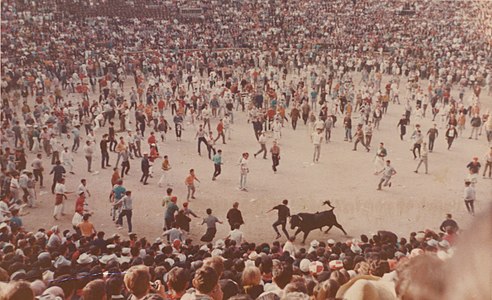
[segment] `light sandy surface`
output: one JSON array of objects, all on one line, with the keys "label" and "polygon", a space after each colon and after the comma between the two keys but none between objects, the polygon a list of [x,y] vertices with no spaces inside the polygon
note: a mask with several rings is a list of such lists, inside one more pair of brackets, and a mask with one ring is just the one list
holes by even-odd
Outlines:
[{"label": "light sandy surface", "polygon": [[[212,181],[213,165],[202,148],[202,157],[197,155],[197,143],[194,139],[196,128],[192,125],[186,125],[181,142],[175,140],[174,131],[167,134],[167,141],[158,144],[161,155],[168,154],[172,168],[170,173],[180,207],[186,197],[185,178],[189,169],[194,168],[201,183],[197,184],[196,200],[191,201],[190,207],[200,216],[205,216],[205,208],[211,208],[219,219],[226,221],[225,216],[234,201],[238,201],[246,223],[242,228],[248,241],[271,242],[276,235],[270,225],[276,220],[276,212],[264,213],[284,199],[288,199],[291,213],[320,211],[327,208],[321,205],[324,200],[332,200],[339,223],[343,225],[350,237],[362,234],[370,234],[383,229],[407,236],[410,232],[428,228],[437,230],[446,213],[451,213],[463,228],[473,219],[466,211],[462,196],[464,179],[467,174],[466,166],[473,156],[478,156],[483,166],[483,157],[489,146],[483,133],[478,140],[469,140],[470,127],[468,119],[464,136],[455,141],[450,151],[446,150],[445,129],[440,129],[434,152],[429,154],[429,175],[423,174],[423,165],[419,174],[413,172],[418,162],[409,150],[412,127],[407,128],[406,141],[400,141],[396,125],[404,109],[403,105],[390,104],[388,112],[383,118],[380,129],[374,132],[371,151],[367,153],[360,145],[357,152],[351,151],[353,144],[343,141],[344,134],[340,115],[332,134],[332,142],[322,145],[320,163],[312,164],[313,147],[309,139],[306,126],[300,124],[295,132],[288,123],[283,130],[280,142],[281,156],[279,171],[274,175],[271,166],[271,159],[253,158],[252,154],[259,149],[251,124],[246,124],[246,113],[235,112],[232,139],[225,145],[217,144],[215,149],[222,149],[224,165],[217,181]],[[124,186],[133,191],[134,205],[133,216],[134,230],[140,237],[145,236],[152,240],[161,235],[164,211],[160,204],[166,188],[156,186],[160,176],[161,159],[157,161],[153,178],[149,178],[149,185],[144,186],[138,182],[141,175],[139,158],[131,161],[130,177],[125,177]],[[97,174],[87,174],[85,160],[80,150],[75,159],[75,175],[67,174],[67,191],[75,191],[81,178],[86,178],[92,195],[88,200],[91,209],[95,211],[92,220],[98,230],[104,230],[108,236],[117,232],[127,237],[126,219],[123,230],[117,230],[109,215],[110,205],[108,198],[112,168],[101,170],[99,148],[97,143],[93,167]],[[38,208],[27,210],[31,213],[23,218],[28,231],[59,224],[64,229],[70,229],[76,195],[72,193],[65,202],[66,216],[55,222],[52,217],[54,197],[49,190],[52,178],[45,173],[46,188],[38,192]],[[393,165],[398,173],[393,179],[393,187],[376,191],[379,176],[373,175],[375,150],[380,141],[384,142]],[[483,211],[492,199],[492,180],[480,177],[477,184],[477,195],[476,212]],[[248,176],[248,192],[239,191],[239,160],[242,152],[250,152],[250,172]],[[345,239],[344,234],[334,227],[329,234],[314,230],[306,240]],[[191,238],[197,242],[206,229],[199,218],[191,222]],[[217,238],[225,238],[230,228],[225,221],[218,229]],[[491,97],[484,88],[481,101],[485,107],[491,107]],[[429,114],[421,123],[424,134],[432,124]],[[116,155],[110,152],[110,163],[115,166]],[[98,139],[108,129],[104,128],[97,132]],[[214,132],[218,119],[211,121]],[[34,157],[33,153],[29,154],[28,166]],[[51,168],[45,159],[45,168],[48,172]],[[165,115],[172,122],[169,109]],[[271,137],[267,144],[268,150],[272,143]],[[402,86],[401,98],[405,94]]]}]

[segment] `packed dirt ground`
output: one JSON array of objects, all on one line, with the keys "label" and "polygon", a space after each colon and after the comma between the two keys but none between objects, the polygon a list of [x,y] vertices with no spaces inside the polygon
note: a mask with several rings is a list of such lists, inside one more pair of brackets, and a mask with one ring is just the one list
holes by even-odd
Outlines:
[{"label": "packed dirt ground", "polygon": [[[234,201],[238,201],[246,224],[241,227],[247,241],[271,241],[276,236],[271,226],[277,217],[275,212],[265,213],[286,198],[292,213],[321,211],[328,208],[321,203],[328,199],[336,207],[334,211],[340,224],[342,224],[350,237],[387,230],[406,236],[413,231],[428,229],[437,230],[446,213],[451,213],[463,229],[474,218],[466,212],[462,195],[467,171],[466,166],[476,155],[484,167],[483,157],[489,148],[484,132],[477,140],[468,138],[471,129],[467,120],[467,128],[448,151],[444,135],[445,129],[440,127],[434,150],[429,156],[429,174],[424,174],[422,166],[418,175],[413,172],[418,162],[409,151],[414,122],[408,127],[404,142],[400,141],[397,123],[404,110],[404,105],[390,104],[387,114],[383,117],[379,130],[375,130],[369,154],[360,144],[357,152],[352,151],[353,143],[345,142],[343,125],[339,116],[330,142],[322,145],[320,163],[312,164],[313,149],[306,126],[301,123],[295,132],[287,121],[280,140],[281,158],[278,173],[273,174],[270,154],[267,161],[253,155],[259,148],[251,124],[247,123],[247,113],[234,112],[232,139],[224,146],[219,140],[215,147],[223,151],[223,171],[216,181],[212,181],[213,165],[202,148],[202,156],[198,156],[195,135],[199,122],[185,125],[182,141],[176,141],[174,131],[168,132],[166,141],[157,143],[161,156],[168,155],[172,168],[170,176],[180,208],[186,199],[186,188],[184,180],[190,168],[194,168],[198,179],[196,199],[191,201],[190,208],[201,217],[205,216],[205,208],[212,208],[215,215],[225,224],[219,225],[216,238],[225,238],[230,230],[225,216]],[[159,159],[154,168],[154,175],[144,187],[140,182],[140,159],[130,160],[131,169],[128,177],[124,178],[124,186],[134,194],[133,232],[152,240],[162,235],[164,208],[160,205],[166,189],[157,185],[161,172]],[[118,230],[109,215],[111,205],[108,199],[111,187],[110,182],[112,168],[100,170],[100,151],[97,143],[93,164],[94,174],[87,173],[85,160],[80,153],[75,157],[75,175],[67,174],[67,191],[75,191],[82,178],[86,178],[92,196],[87,200],[94,213],[91,219],[98,231],[103,230],[109,236],[116,232],[126,237],[126,220],[123,230]],[[30,231],[58,224],[64,229],[70,229],[76,195],[72,193],[65,202],[65,217],[55,222],[52,216],[54,197],[49,190],[52,178],[47,174],[51,168],[45,158],[45,188],[38,191],[38,207],[24,217],[25,228]],[[376,191],[380,176],[374,176],[374,156],[380,141],[384,143],[397,174],[392,180],[393,186]],[[476,212],[480,213],[491,202],[492,180],[481,176],[482,168],[476,187],[477,191]],[[238,163],[242,152],[250,152],[248,192],[238,190],[240,176]],[[341,240],[347,238],[335,227],[328,234],[313,230],[307,241],[314,239],[323,240],[330,238]],[[194,219],[191,224],[191,237],[196,243],[206,230],[200,219]],[[492,107],[492,99],[487,90],[482,90],[482,110]],[[421,123],[424,134],[432,125],[430,111]],[[110,163],[114,168],[117,154],[111,153]],[[98,139],[107,131],[107,127],[97,130]],[[405,99],[404,83],[400,90],[400,99]],[[166,118],[172,123],[171,111],[166,110]],[[213,119],[211,124],[213,132],[219,119]],[[267,149],[271,147],[273,138],[269,137]],[[81,96],[71,94],[68,98],[76,99]],[[149,150],[144,139],[143,151]],[[128,92],[131,79],[124,90]],[[35,157],[29,154],[28,163]],[[383,85],[390,79],[384,78]]]}]

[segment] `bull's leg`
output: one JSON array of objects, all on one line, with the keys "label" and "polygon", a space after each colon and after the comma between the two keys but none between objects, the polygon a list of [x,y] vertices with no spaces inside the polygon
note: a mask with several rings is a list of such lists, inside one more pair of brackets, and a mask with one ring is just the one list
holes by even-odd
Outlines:
[{"label": "bull's leg", "polygon": [[301,230],[302,229],[298,228],[294,235],[294,241],[296,237],[301,231]]},{"label": "bull's leg", "polygon": [[326,235],[329,231],[333,226],[334,225],[330,225],[326,231],[325,232]]},{"label": "bull's leg", "polygon": [[342,226],[338,223],[334,224],[334,226],[335,226],[341,230],[341,232],[342,230],[344,234],[347,235],[346,231],[344,230]]},{"label": "bull's leg", "polygon": [[306,231],[305,230],[303,239],[302,244],[304,244],[307,237],[310,232],[311,231]]}]

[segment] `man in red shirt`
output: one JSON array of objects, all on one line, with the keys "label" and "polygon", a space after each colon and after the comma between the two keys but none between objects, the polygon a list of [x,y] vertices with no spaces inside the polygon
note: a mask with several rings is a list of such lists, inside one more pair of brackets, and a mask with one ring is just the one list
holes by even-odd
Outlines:
[{"label": "man in red shirt", "polygon": [[160,99],[157,104],[158,108],[158,109],[160,116],[163,116],[164,112],[165,104],[166,104],[164,100],[162,99]]},{"label": "man in red shirt", "polygon": [[85,203],[85,195],[84,191],[79,192],[79,196],[76,200],[75,205],[75,211],[74,215],[72,219],[72,224],[77,231],[77,227],[81,222],[82,224],[83,219]]},{"label": "man in red shirt", "polygon": [[152,144],[156,144],[156,140],[155,133],[153,132],[151,132],[149,138],[148,136],[148,140],[149,148]]},{"label": "man in red shirt", "polygon": [[218,124],[217,126],[217,130],[218,134],[216,139],[213,141],[216,142],[221,136],[223,140],[223,144],[226,144],[225,139],[224,128],[224,124],[222,119],[220,119]]}]

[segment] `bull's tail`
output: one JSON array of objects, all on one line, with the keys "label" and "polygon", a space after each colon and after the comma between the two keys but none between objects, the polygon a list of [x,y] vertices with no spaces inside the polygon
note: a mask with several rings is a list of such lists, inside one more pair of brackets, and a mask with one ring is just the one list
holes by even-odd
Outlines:
[{"label": "bull's tail", "polygon": [[331,201],[329,200],[327,200],[323,202],[323,205],[328,205],[328,206],[332,208],[330,209],[334,209],[335,207],[331,205]]}]

